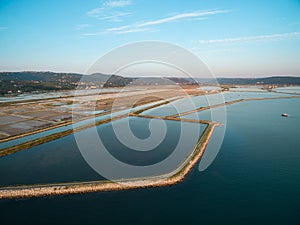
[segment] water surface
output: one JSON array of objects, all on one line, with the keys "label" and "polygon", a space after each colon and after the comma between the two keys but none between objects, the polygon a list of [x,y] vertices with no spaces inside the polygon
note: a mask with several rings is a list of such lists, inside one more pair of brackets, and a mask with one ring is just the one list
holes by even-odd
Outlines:
[{"label": "water surface", "polygon": [[[203,172],[199,172],[197,166],[187,177],[184,182],[170,187],[153,188],[112,192],[50,197],[20,200],[0,200],[1,216],[0,220],[2,224],[93,224],[126,224],[130,225],[151,224],[198,224],[217,225],[222,224],[241,225],[296,225],[300,224],[299,210],[300,206],[300,140],[299,136],[300,118],[300,99],[279,99],[275,100],[243,102],[227,107],[228,118],[225,138],[219,153],[211,166]],[[283,110],[291,116],[286,118],[280,116]]]}]

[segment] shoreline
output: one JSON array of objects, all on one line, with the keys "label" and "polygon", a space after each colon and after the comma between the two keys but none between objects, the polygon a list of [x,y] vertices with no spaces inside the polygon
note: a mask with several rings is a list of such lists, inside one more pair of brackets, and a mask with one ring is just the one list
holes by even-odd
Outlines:
[{"label": "shoreline", "polygon": [[[74,132],[78,132],[89,128],[95,126],[97,126],[117,120],[130,116],[131,113],[127,113],[101,120],[95,123],[92,123],[81,126],[76,128],[72,128],[64,131],[52,134],[36,139],[32,140],[16,145],[1,149],[0,150],[0,158],[3,157],[13,154],[19,151],[28,149],[35,146],[67,136],[73,134]],[[28,134],[23,134],[19,136],[11,137],[12,139],[11,140],[28,136],[34,134],[36,134],[53,129],[64,126],[67,126],[73,124],[72,121],[68,123],[60,124],[55,127],[44,128],[36,131],[31,132]],[[139,111],[143,110],[144,111],[153,108],[166,104],[170,103],[179,99],[179,97],[178,97],[173,99],[162,101],[164,102],[159,102],[151,106],[146,107],[145,110],[144,109],[136,110]],[[93,116],[102,116],[108,114],[112,112],[105,112],[95,115],[91,116],[88,118],[93,118]],[[141,105],[137,105],[137,107],[153,103],[157,102],[156,101],[152,101]],[[118,112],[123,111],[121,110],[119,111],[115,111]],[[139,114],[134,114],[137,115]],[[79,122],[81,121],[76,121]]]},{"label": "shoreline", "polygon": [[[0,139],[0,143],[1,143],[13,140],[24,137],[50,130],[65,126],[71,125],[74,124],[74,121],[70,120],[72,121],[66,121],[56,125],[50,126],[36,130],[30,131],[28,132],[15,135],[11,135],[5,138]],[[97,114],[91,115],[89,115],[83,118],[76,121],[76,123],[79,122],[96,117],[107,115],[113,113],[119,112],[130,108],[128,108],[124,109],[115,111],[108,110]],[[152,100],[154,101],[144,102],[146,103],[136,105],[136,107],[137,107],[153,103],[157,100]],[[174,100],[166,100],[167,102],[163,104],[167,104],[178,99],[180,98],[178,98]],[[145,107],[148,108],[150,107]]]},{"label": "shoreline", "polygon": [[188,111],[176,114],[174,114],[167,117],[173,118],[177,118],[180,117],[194,113],[207,110],[209,109],[221,107],[228,105],[230,105],[242,102],[253,101],[271,100],[282,99],[299,98],[300,98],[300,96],[282,96],[278,97],[262,98],[257,98],[239,99],[228,102],[218,104],[210,106],[200,107],[193,110]]},{"label": "shoreline", "polygon": [[176,184],[182,181],[198,161],[203,155],[215,128],[221,124],[210,123],[199,138],[191,154],[173,171],[167,174],[144,178],[134,178],[123,180],[118,182],[110,181],[98,181],[86,182],[53,184],[37,185],[29,185],[10,187],[0,189],[0,199],[12,199],[25,198],[49,196],[60,195],[75,194],[97,192],[125,190],[141,188],[168,186]]},{"label": "shoreline", "polygon": [[[132,116],[145,118],[152,119],[161,119],[178,121],[187,122],[199,122],[203,124],[208,124],[212,121],[203,120],[195,121],[188,120],[180,117],[187,115],[198,112],[207,110],[213,108],[222,107],[228,105],[235,104],[240,102],[255,101],[268,100],[283,99],[296,98],[300,98],[300,96],[280,96],[282,97],[262,98],[255,98],[232,100],[234,101],[204,107],[200,107],[196,109],[176,114],[169,116],[155,116],[145,115],[139,114],[153,108],[158,107],[162,105],[170,103],[177,100],[182,97],[175,98],[170,100],[166,100],[162,102],[146,107],[143,109],[137,110],[131,113],[121,115],[99,121],[96,123],[89,124],[73,129],[68,129],[68,130],[53,134],[33,140],[29,141],[13,146],[2,149],[0,149],[0,158],[13,154],[19,151],[28,149],[35,146],[69,135],[75,132],[81,131],[89,128],[93,126],[97,126],[103,124],[108,123],[112,121],[124,118],[127,116]],[[33,132],[33,134],[40,133],[49,129],[45,128],[38,131]],[[98,114],[101,116],[110,113],[108,112]],[[66,126],[70,124],[62,124],[57,127]],[[25,134],[24,136],[29,136]]]},{"label": "shoreline", "polygon": [[[42,184],[24,185],[22,186],[0,187],[0,199],[24,198],[72,194],[106,191],[112,191],[154,187],[174,185],[182,181],[197,162],[202,156],[206,148],[213,133],[215,127],[222,124],[210,121],[192,120],[184,119],[173,116],[167,116],[163,117],[159,116],[153,116],[138,114],[147,110],[147,109],[142,111],[138,110],[134,112],[99,121],[97,125],[110,122],[113,120],[121,119],[130,116],[134,116],[152,119],[161,119],[196,123],[203,123],[208,125],[198,140],[191,154],[174,170],[167,174],[156,176],[137,178],[132,178],[115,181],[91,181],[85,182],[63,183]],[[242,99],[215,105],[210,107],[218,107],[223,105],[232,104],[240,102],[262,100],[284,99],[291,98],[300,98],[300,96],[283,96],[285,97],[263,98],[258,98]],[[93,126],[96,124],[90,124],[83,127],[80,127],[75,130],[68,130],[64,132],[76,132],[89,127],[86,126]],[[183,114],[188,114],[203,108],[204,107],[185,112]],[[158,103],[149,108],[153,108],[157,105],[162,105],[162,103]],[[42,144],[41,142],[36,142],[35,145]],[[13,147],[25,147],[19,145]],[[51,140],[46,139],[43,143]],[[27,148],[34,146],[30,144]],[[70,133],[65,133],[65,136]],[[60,137],[53,137],[55,139]],[[33,141],[38,141],[38,139]]]},{"label": "shoreline", "polygon": [[[50,98],[53,100],[43,100],[43,104],[39,105],[38,103],[42,99],[21,101],[22,104],[10,103],[13,105],[4,107],[2,114],[4,116],[13,116],[18,122],[22,122],[20,118],[26,123],[33,121],[41,121],[42,125],[15,129],[9,126],[13,123],[8,121],[9,122],[3,124],[3,129],[4,131],[0,139],[0,143],[7,142],[16,139],[43,132],[70,125],[74,123],[89,119],[95,117],[120,111],[127,109],[152,103],[160,100],[164,100],[180,96],[177,92],[170,92],[165,89],[160,89],[150,90],[147,89],[143,90],[137,90],[124,92],[105,92],[100,95],[96,95],[97,99],[93,97],[96,94],[76,96],[76,99],[63,98]],[[84,113],[85,110],[91,108],[91,104],[95,104],[95,110],[100,110],[101,112],[95,114],[91,113]],[[76,104],[80,102],[79,111],[73,111],[71,107],[64,107],[68,105]],[[33,109],[33,113],[37,112],[38,116],[32,116],[25,112]],[[160,99],[156,98],[151,95],[154,93],[158,93],[163,97]],[[116,108],[112,108],[116,98],[120,99]],[[86,100],[83,96],[88,96]],[[62,103],[56,105],[55,102]],[[134,106],[130,105],[134,101]],[[44,115],[38,114],[40,113],[44,113]],[[58,119],[54,119],[56,115]],[[67,119],[63,118],[67,115]],[[57,115],[53,114],[54,111]]]}]

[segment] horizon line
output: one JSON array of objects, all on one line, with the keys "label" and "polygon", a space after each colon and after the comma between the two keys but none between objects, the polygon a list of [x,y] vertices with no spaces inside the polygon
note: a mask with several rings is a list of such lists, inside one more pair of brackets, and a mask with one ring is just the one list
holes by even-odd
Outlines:
[{"label": "horizon line", "polygon": [[[100,72],[89,74],[77,72],[62,72],[46,70],[20,70],[18,71],[0,71],[0,73],[23,73],[29,72],[36,73],[47,73],[68,74],[74,74],[87,76],[96,74],[109,75],[115,75],[124,77],[135,78],[142,78],[138,76],[123,75],[113,74],[108,74]],[[224,78],[243,79],[258,79],[262,78],[279,77],[292,77],[294,78],[299,77],[300,79],[300,73],[299,75],[293,74],[275,74],[271,75],[263,75],[259,76],[255,75],[246,77],[244,76],[214,76],[217,78]],[[143,78],[186,78],[188,77],[176,76],[143,76]],[[213,79],[213,77],[190,77],[192,78],[209,79]]]}]

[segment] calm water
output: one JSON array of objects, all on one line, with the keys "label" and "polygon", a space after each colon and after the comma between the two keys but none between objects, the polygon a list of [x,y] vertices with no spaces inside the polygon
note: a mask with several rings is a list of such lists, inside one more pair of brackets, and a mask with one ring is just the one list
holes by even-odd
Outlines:
[{"label": "calm water", "polygon": [[[41,183],[64,182],[81,181],[100,180],[104,179],[91,169],[82,157],[75,140],[74,135],[68,135],[68,136],[34,147],[28,150],[21,151],[6,157],[0,158],[0,185],[27,184]],[[157,147],[150,151],[138,151],[132,150],[120,142],[115,135],[111,123],[98,126],[97,130],[100,138],[111,155],[123,162],[132,165],[141,166],[152,165],[166,158],[172,153],[176,146],[180,136],[180,123],[176,121],[165,121],[167,131],[165,139]],[[130,117],[130,127],[134,135],[142,139],[149,137],[150,131],[148,127],[150,120],[137,117]],[[175,169],[178,165],[190,152],[196,143],[191,140],[178,150],[182,154],[181,161],[174,161],[169,168],[164,168],[164,174]],[[196,129],[200,128],[199,136],[206,126],[192,123],[183,123],[181,125],[189,129]],[[159,171],[155,170],[150,174],[139,171],[137,175],[131,175],[135,177],[140,176],[161,175]],[[91,138],[93,129],[87,129],[78,133]],[[125,119],[115,121],[115,126],[122,128],[125,124]],[[94,140],[87,140],[88,143]]]},{"label": "calm water", "polygon": [[155,102],[149,103],[144,105],[138,106],[131,109],[124,110],[118,111],[113,113],[100,116],[97,116],[77,122],[73,124],[68,125],[45,131],[30,135],[4,142],[0,143],[0,149],[9,147],[23,143],[32,140],[43,137],[60,132],[62,132],[71,129],[94,123],[108,118],[113,116],[117,116],[123,114],[129,113],[129,112],[134,110],[138,110],[145,107],[151,106],[159,103],[163,101],[157,101]]},{"label": "calm water", "polygon": [[292,86],[290,87],[286,87],[276,88],[275,90],[278,92],[284,92],[296,94],[300,94],[300,86]]},{"label": "calm water", "polygon": [[159,107],[148,110],[142,113],[143,114],[147,115],[162,116],[166,116],[174,114],[179,113],[185,112],[200,107],[205,107],[211,105],[221,104],[222,103],[241,99],[258,98],[270,98],[279,97],[290,96],[289,94],[269,92],[256,92],[252,91],[252,92],[243,91],[239,92],[238,91],[234,92],[227,92],[215,94],[211,94],[193,97],[185,99],[180,99],[169,104],[163,105]]},{"label": "calm water", "polygon": [[[281,99],[262,101],[244,102],[228,106],[227,110],[228,118],[225,139],[217,157],[211,166],[203,172],[199,172],[197,167],[190,173],[183,183],[170,187],[153,188],[140,190],[100,193],[19,200],[0,200],[0,207],[1,213],[0,224],[141,224],[244,224],[296,225],[300,224],[300,140],[299,136],[300,118],[300,99]],[[291,116],[286,118],[279,116],[284,111]],[[40,149],[44,151],[48,149]]]}]

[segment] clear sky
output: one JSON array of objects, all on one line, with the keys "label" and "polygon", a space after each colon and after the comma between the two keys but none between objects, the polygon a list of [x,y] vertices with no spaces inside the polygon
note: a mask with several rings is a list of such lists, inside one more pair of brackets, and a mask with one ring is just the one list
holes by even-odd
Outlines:
[{"label": "clear sky", "polygon": [[219,77],[255,77],[275,75],[293,75],[300,76],[300,0],[187,0],[153,1],[139,0],[113,0],[109,1],[91,0],[87,1],[79,0],[53,0],[49,1],[29,0],[0,0],[0,71],[11,71],[34,70],[65,72],[83,72],[99,57],[112,49],[130,42],[149,40],[165,41],[179,45],[197,54],[212,70]]}]

